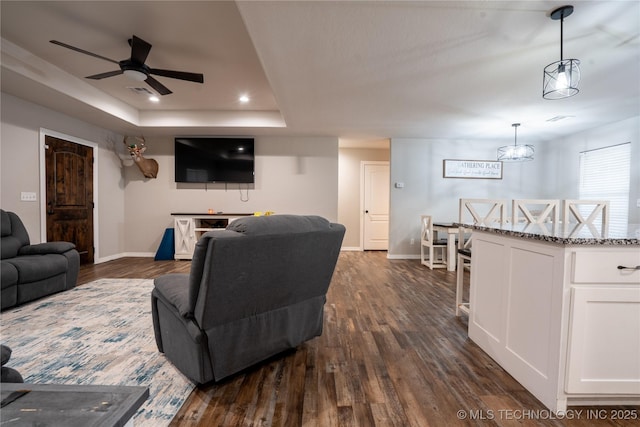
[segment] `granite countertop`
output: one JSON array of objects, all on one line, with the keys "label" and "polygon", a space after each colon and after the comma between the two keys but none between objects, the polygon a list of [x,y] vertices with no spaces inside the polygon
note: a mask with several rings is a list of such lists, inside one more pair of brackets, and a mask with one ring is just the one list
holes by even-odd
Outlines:
[{"label": "granite countertop", "polygon": [[625,230],[611,227],[603,237],[598,226],[571,223],[564,226],[560,223],[524,224],[477,224],[455,223],[456,226],[462,226],[475,230],[510,236],[566,245],[621,245],[640,246],[640,224],[628,224]]}]

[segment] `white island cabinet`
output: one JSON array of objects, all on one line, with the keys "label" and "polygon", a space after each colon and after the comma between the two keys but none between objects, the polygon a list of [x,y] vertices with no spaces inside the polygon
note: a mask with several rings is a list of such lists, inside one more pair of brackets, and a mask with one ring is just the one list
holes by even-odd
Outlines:
[{"label": "white island cabinet", "polygon": [[237,219],[244,216],[249,216],[253,214],[223,214],[225,213],[209,214],[177,213],[172,213],[174,220],[174,251],[175,249],[174,259],[184,259],[188,260],[192,259],[195,246],[201,235],[209,231],[221,230],[225,229],[228,224]]},{"label": "white island cabinet", "polygon": [[626,233],[606,238],[591,238],[587,231],[572,235],[555,231],[545,224],[525,230],[518,226],[489,227],[473,226],[473,250],[471,274],[469,337],[546,406],[551,410],[561,412],[574,405],[603,405],[640,404],[640,241],[637,228],[632,225]]}]

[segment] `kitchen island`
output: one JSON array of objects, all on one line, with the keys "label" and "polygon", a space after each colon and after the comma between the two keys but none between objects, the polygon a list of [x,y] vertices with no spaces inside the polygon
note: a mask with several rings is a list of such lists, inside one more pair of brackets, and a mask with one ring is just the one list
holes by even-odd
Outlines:
[{"label": "kitchen island", "polygon": [[563,229],[557,224],[505,225],[501,226],[463,225],[473,230],[469,323],[469,337],[519,382],[552,411],[561,412],[574,405],[640,405],[640,226],[630,225],[627,230],[602,232],[588,227]]}]

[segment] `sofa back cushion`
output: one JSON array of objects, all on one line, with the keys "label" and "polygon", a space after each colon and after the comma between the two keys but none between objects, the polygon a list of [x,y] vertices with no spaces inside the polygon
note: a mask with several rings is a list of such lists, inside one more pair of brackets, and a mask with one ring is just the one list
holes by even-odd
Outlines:
[{"label": "sofa back cushion", "polygon": [[236,220],[223,231],[206,232],[197,244],[192,262],[190,282],[190,301],[193,305],[194,316],[201,328],[205,329],[237,319],[245,318],[326,294],[340,250],[345,230],[344,225],[331,223],[324,218],[313,216],[275,215],[262,217],[248,217]]},{"label": "sofa back cushion", "polygon": [[2,210],[0,210],[1,236],[0,249],[1,255],[1,259],[4,259],[16,257],[20,248],[30,243],[28,234],[21,220],[15,213]]}]

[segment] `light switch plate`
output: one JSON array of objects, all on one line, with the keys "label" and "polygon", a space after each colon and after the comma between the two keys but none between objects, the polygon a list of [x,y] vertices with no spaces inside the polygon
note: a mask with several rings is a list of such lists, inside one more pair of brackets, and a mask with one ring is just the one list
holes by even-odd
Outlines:
[{"label": "light switch plate", "polygon": [[34,192],[21,192],[21,201],[37,201],[37,194]]}]

